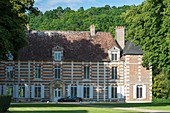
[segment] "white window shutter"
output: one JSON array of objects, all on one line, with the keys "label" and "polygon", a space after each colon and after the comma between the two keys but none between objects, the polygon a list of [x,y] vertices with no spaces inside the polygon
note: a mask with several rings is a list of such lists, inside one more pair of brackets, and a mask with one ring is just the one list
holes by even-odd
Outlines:
[{"label": "white window shutter", "polygon": [[108,86],[108,96],[110,100],[111,96],[111,92],[112,94],[111,90],[112,86]]},{"label": "white window shutter", "polygon": [[135,84],[133,87],[133,98],[136,99],[136,88],[137,88]]},{"label": "white window shutter", "polygon": [[67,92],[68,96],[71,96],[71,85],[68,85],[68,86],[67,90],[68,88]]},{"label": "white window shutter", "polygon": [[15,91],[16,95],[15,94],[16,98],[18,98],[18,94],[19,88],[17,84],[16,87]]},{"label": "white window shutter", "polygon": [[44,98],[44,85],[41,85],[41,98]]},{"label": "white window shutter", "polygon": [[2,95],[2,85],[0,85],[0,95]]},{"label": "white window shutter", "polygon": [[90,86],[90,98],[94,99],[93,98],[93,86]]},{"label": "white window shutter", "polygon": [[143,95],[142,93],[142,95],[145,100],[146,97],[146,91],[147,93],[146,89],[146,85],[143,85],[142,90]]},{"label": "white window shutter", "polygon": [[77,87],[77,97],[81,97],[81,86],[79,84]]},{"label": "white window shutter", "polygon": [[117,89],[117,98],[121,98],[121,86],[118,86]]},{"label": "white window shutter", "polygon": [[81,97],[84,98],[84,86],[81,86]]},{"label": "white window shutter", "polygon": [[31,87],[31,98],[35,98],[35,86],[33,84]]},{"label": "white window shutter", "polygon": [[124,86],[121,86],[121,98],[124,98]]},{"label": "white window shutter", "polygon": [[15,98],[16,98],[16,85],[13,85],[13,93],[12,97]]},{"label": "white window shutter", "polygon": [[25,87],[25,98],[28,98],[29,96],[29,88],[27,84]]},{"label": "white window shutter", "polygon": [[3,85],[3,95],[6,95],[6,85]]}]

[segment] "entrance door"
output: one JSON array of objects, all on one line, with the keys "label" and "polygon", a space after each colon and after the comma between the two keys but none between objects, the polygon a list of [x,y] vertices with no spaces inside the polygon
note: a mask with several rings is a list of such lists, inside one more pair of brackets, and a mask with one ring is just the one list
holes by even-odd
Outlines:
[{"label": "entrance door", "polygon": [[54,91],[54,101],[57,102],[59,98],[60,99],[62,96],[62,89],[60,88],[55,88]]}]

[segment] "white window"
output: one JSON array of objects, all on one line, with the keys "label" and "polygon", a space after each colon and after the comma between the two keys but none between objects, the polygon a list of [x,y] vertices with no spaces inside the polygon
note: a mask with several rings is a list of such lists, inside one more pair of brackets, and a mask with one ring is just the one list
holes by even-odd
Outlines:
[{"label": "white window", "polygon": [[112,79],[117,79],[117,67],[112,67]]},{"label": "white window", "polygon": [[71,96],[77,96],[77,87],[76,86],[72,86],[71,89]]},{"label": "white window", "polygon": [[84,98],[90,98],[90,87],[88,86],[84,86]]},{"label": "white window", "polygon": [[136,97],[138,98],[142,98],[143,97],[142,94],[142,85],[139,85],[135,88],[137,88],[136,91]]},{"label": "white window", "polygon": [[85,66],[84,69],[84,79],[89,79],[90,74],[90,70],[89,66]]},{"label": "white window", "polygon": [[9,95],[13,95],[13,87],[14,86],[10,85],[6,87],[6,94]]},{"label": "white window", "polygon": [[55,52],[54,55],[54,60],[61,60],[61,52]]},{"label": "white window", "polygon": [[59,66],[55,66],[55,77],[56,79],[60,79],[61,71],[61,67]]},{"label": "white window", "polygon": [[37,98],[41,97],[41,87],[39,86],[35,86],[35,97]]},{"label": "white window", "polygon": [[9,79],[13,78],[13,66],[7,66],[6,69],[6,77]]},{"label": "white window", "polygon": [[19,97],[25,97],[25,86],[20,86],[19,91]]},{"label": "white window", "polygon": [[41,78],[41,66],[35,66],[35,78]]},{"label": "white window", "polygon": [[117,86],[113,86],[111,90],[111,98],[117,98]]},{"label": "white window", "polygon": [[118,56],[117,53],[113,52],[112,53],[112,57],[111,55],[112,61],[117,61],[118,60]]}]

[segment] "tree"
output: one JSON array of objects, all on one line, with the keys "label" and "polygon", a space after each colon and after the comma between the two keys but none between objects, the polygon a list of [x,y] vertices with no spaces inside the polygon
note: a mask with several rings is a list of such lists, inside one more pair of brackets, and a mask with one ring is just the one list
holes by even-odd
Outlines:
[{"label": "tree", "polygon": [[10,53],[13,54],[14,58],[17,58],[17,54],[20,48],[24,47],[27,43],[25,36],[25,26],[27,23],[27,16],[25,13],[26,11],[30,11],[35,13],[37,11],[34,7],[33,9],[33,4],[34,2],[30,0],[1,0],[0,3],[0,40],[0,60],[8,58],[5,55]]},{"label": "tree", "polygon": [[152,86],[152,90],[154,97],[159,98],[166,98],[167,99],[169,95],[170,91],[170,80],[168,80],[165,74],[162,73],[160,74],[155,77],[154,78],[154,82]]},{"label": "tree", "polygon": [[169,23],[170,15],[170,1],[168,0],[147,0],[140,5],[136,7],[132,5],[131,9],[124,14],[124,18],[126,19],[126,23],[128,24],[127,34],[127,38],[133,42],[137,45],[140,45],[141,48],[144,52],[145,53],[143,57],[143,65],[146,67],[152,65],[153,67],[153,71],[155,70],[159,70],[159,72],[166,71],[166,73],[170,75],[170,45],[168,41],[169,39],[170,41],[170,21]]}]

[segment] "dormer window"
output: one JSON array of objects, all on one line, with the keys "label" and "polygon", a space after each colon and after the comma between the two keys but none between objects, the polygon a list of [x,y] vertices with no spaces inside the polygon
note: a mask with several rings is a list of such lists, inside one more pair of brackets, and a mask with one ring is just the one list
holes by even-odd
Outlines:
[{"label": "dormer window", "polygon": [[117,61],[118,60],[117,56],[118,56],[116,52],[112,52],[112,61]]},{"label": "dormer window", "polygon": [[61,52],[54,52],[54,60],[61,60]]}]

